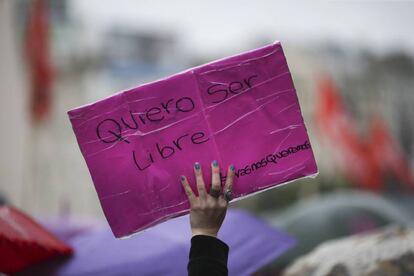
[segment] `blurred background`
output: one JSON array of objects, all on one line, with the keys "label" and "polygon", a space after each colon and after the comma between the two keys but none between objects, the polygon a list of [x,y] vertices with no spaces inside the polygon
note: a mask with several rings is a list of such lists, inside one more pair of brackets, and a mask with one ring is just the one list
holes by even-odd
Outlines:
[{"label": "blurred background", "polygon": [[299,239],[298,246],[260,272],[265,273],[289,263],[298,256],[308,252],[324,241],[357,233],[391,224],[411,224],[413,220],[414,162],[414,16],[414,1],[282,1],[260,0],[197,1],[185,0],[172,1],[92,0],[0,0],[0,202],[12,204],[36,217],[69,216],[104,219],[92,181],[78,147],[66,113],[69,109],[95,101],[112,94],[213,60],[278,41],[282,43],[293,78],[320,172],[318,177],[295,182],[238,202],[232,206],[249,210]]}]

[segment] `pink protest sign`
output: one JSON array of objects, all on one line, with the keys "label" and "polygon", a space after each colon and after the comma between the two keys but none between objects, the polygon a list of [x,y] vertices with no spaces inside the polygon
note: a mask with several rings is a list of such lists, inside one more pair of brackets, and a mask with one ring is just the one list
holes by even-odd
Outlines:
[{"label": "pink protest sign", "polygon": [[[131,89],[94,103],[69,111],[69,116],[82,153],[86,161],[106,217],[116,238],[126,236],[171,218],[188,213],[189,203],[179,181],[180,175],[186,175],[196,191],[193,173],[193,166],[196,161],[208,169],[212,160],[217,160],[221,166],[224,181],[227,165],[235,164],[236,172],[233,194],[235,199],[303,177],[316,175],[317,168],[290,73],[280,42],[265,47],[197,67],[161,80]],[[205,179],[211,178],[209,170],[205,169]]]}]

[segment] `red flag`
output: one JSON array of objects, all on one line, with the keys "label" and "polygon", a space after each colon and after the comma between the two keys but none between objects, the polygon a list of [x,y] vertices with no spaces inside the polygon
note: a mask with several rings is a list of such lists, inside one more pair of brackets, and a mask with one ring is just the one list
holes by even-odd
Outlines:
[{"label": "red flag", "polygon": [[329,78],[325,78],[319,82],[318,99],[318,104],[316,110],[316,123],[336,151],[340,166],[343,171],[350,179],[366,188],[373,190],[380,190],[384,185],[385,175],[393,174],[400,181],[408,185],[412,190],[414,187],[414,176],[409,163],[405,157],[398,143],[392,136],[384,121],[378,117],[371,121],[370,135],[369,139],[363,140],[355,129],[353,120],[344,107],[342,100],[338,92]]},{"label": "red flag", "polygon": [[392,172],[399,181],[407,185],[412,189],[414,188],[414,177],[410,165],[397,141],[393,137],[382,118],[378,116],[371,121],[371,135],[370,139],[371,151],[373,158],[375,158],[380,166],[384,174]]},{"label": "red flag", "polygon": [[360,138],[356,130],[355,125],[351,117],[347,112],[343,104],[342,100],[331,79],[326,77],[320,81],[319,85],[315,119],[316,123],[331,145],[336,153],[340,166],[345,175],[353,181],[366,188],[373,190],[378,190],[383,186],[383,182],[377,162],[370,153],[370,146]]},{"label": "red flag", "polygon": [[28,67],[31,83],[30,110],[32,118],[36,123],[46,118],[50,111],[51,107],[51,91],[53,71],[49,56],[49,30],[48,11],[44,0],[33,0],[27,23],[27,36],[25,41],[25,45],[27,56]]}]

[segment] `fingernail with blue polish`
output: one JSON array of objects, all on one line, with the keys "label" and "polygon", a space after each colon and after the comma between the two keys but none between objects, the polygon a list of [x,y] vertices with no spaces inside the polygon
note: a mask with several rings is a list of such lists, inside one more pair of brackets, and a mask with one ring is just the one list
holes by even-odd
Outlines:
[{"label": "fingernail with blue polish", "polygon": [[217,160],[214,160],[212,163],[212,165],[216,167],[217,165],[218,167],[218,163]]},{"label": "fingernail with blue polish", "polygon": [[198,162],[194,164],[195,169],[198,170],[200,169],[200,164]]},{"label": "fingernail with blue polish", "polygon": [[181,181],[184,181],[185,180],[185,176],[181,175],[183,176],[180,176]]},{"label": "fingernail with blue polish", "polygon": [[232,171],[236,170],[235,169],[234,165],[230,165],[230,170]]}]

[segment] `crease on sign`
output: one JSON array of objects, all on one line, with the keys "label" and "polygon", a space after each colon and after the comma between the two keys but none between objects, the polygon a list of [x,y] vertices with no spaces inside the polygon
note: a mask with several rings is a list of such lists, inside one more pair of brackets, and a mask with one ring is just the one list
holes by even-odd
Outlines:
[{"label": "crease on sign", "polygon": [[286,140],[291,134],[293,130],[294,129],[289,129],[289,131],[285,138],[279,143],[277,147],[274,151],[273,154],[275,154],[280,148],[280,147]]},{"label": "crease on sign", "polygon": [[128,190],[126,191],[114,194],[108,195],[109,196],[100,197],[100,200],[103,200],[119,196],[130,193],[131,191],[132,190]]},{"label": "crease on sign", "polygon": [[305,168],[307,167],[304,165],[294,171],[286,175],[282,178],[284,180],[289,178],[290,176],[295,174]]},{"label": "crease on sign", "polygon": [[125,108],[125,104],[127,103],[123,103],[123,104],[111,110],[106,112],[92,117],[86,120],[85,120],[77,125],[77,128],[81,127],[81,126],[90,121],[98,118],[101,117],[105,116],[105,115],[113,113],[119,110],[120,109]]},{"label": "crease on sign", "polygon": [[[291,74],[290,73],[288,70],[283,72],[282,73],[267,79],[241,92],[224,100],[219,103],[205,107],[204,110],[213,109],[225,103],[230,100],[240,96],[246,93],[247,93],[253,89],[258,88],[258,87],[274,80],[278,78],[280,78],[287,74]],[[281,91],[277,91],[273,93],[283,92],[287,92],[289,91],[282,90]],[[290,90],[294,91],[294,89],[292,89]]]},{"label": "crease on sign", "polygon": [[[131,101],[126,101],[126,104],[135,103],[135,102],[139,102],[152,99],[156,99],[158,97],[146,97],[148,98],[144,98]],[[125,91],[124,93],[126,93]]]},{"label": "crease on sign", "polygon": [[137,130],[130,134],[124,136],[124,137],[139,136],[144,136],[157,132],[175,125],[187,120],[188,120],[199,115],[202,112],[198,112],[194,114],[186,117],[182,119],[169,124],[164,126],[147,132],[143,132],[139,130]]},{"label": "crease on sign", "polygon": [[284,170],[272,172],[269,172],[268,175],[279,175],[292,170],[297,168],[299,167],[301,167],[294,172],[296,172],[304,168],[305,167],[304,162],[301,162]]},{"label": "crease on sign", "polygon": [[[102,141],[98,138],[94,140],[90,140],[82,143],[81,145],[83,146],[83,145],[95,143],[100,141]],[[112,138],[111,137],[113,136],[110,135],[102,137],[102,139]]]},{"label": "crease on sign", "polygon": [[[244,66],[245,65],[249,65],[249,63],[265,58],[277,53],[277,52],[281,51],[281,47],[279,45],[276,49],[275,45],[273,45],[274,49],[271,52],[258,57],[248,59],[238,62],[224,66],[221,68],[217,68],[203,72],[198,75],[201,75],[208,74],[212,72],[219,72],[236,67]],[[214,63],[221,63],[219,62],[223,60],[218,60],[213,63],[213,64],[208,64],[206,65],[218,66],[222,66],[220,65],[214,64]],[[228,59],[228,56],[227,58],[224,59]]]},{"label": "crease on sign", "polygon": [[269,134],[272,134],[277,133],[281,131],[295,129],[301,127],[301,125],[297,124],[292,124],[294,125],[290,125],[286,127],[277,129],[270,132]]},{"label": "crease on sign", "polygon": [[277,114],[279,114],[297,105],[297,103],[294,103],[292,104],[288,106],[287,106],[278,112]]},{"label": "crease on sign", "polygon": [[[157,97],[146,97],[148,98],[144,98],[133,101],[124,101],[122,105],[110,110],[106,113],[100,114],[91,118],[90,119],[96,118],[106,114],[114,112],[123,107],[124,104],[128,104],[132,102],[136,102],[141,101],[148,100],[156,98]],[[69,118],[72,119],[78,120],[85,116],[85,109],[86,105],[75,110],[81,110],[80,114],[76,114],[76,115],[69,113]],[[109,98],[108,99],[112,97],[125,97],[125,94],[135,89],[129,89],[131,90],[122,91],[117,93],[117,94],[109,96]],[[93,110],[86,112],[87,113],[89,113],[93,111],[95,106],[97,103],[92,104],[88,107]],[[78,125],[81,125],[86,122],[90,120],[88,119],[80,124]]]},{"label": "crease on sign", "polygon": [[188,202],[186,201],[182,201],[182,202],[175,204],[167,206],[161,207],[163,208],[159,208],[155,211],[159,212],[160,211],[164,211],[168,209],[177,207],[186,203]]},{"label": "crease on sign", "polygon": [[[257,180],[258,184],[260,182],[262,178],[266,177],[267,175],[271,176],[272,175],[279,175],[296,168],[302,165],[303,165],[303,168],[302,167],[296,170],[295,173],[299,171],[306,167],[305,163],[309,160],[309,157],[306,161],[302,162],[299,163],[294,166],[293,166],[281,171],[270,172],[266,174],[262,174]],[[267,186],[268,185],[261,187],[259,188],[266,188]],[[270,186],[275,184],[273,183],[274,184],[270,184]]]},{"label": "crease on sign", "polygon": [[261,101],[267,98],[277,95],[289,92],[292,92],[296,90],[293,89],[288,89],[284,90],[281,90],[266,96],[256,99],[256,101]]},{"label": "crease on sign", "polygon": [[158,190],[158,193],[163,191],[167,189],[172,185],[168,184],[167,185],[163,187]]},{"label": "crease on sign", "polygon": [[227,85],[229,83],[225,83],[216,81],[209,81],[210,84]]},{"label": "crease on sign", "polygon": [[133,115],[144,115],[147,113],[145,112],[131,112],[131,111],[129,112]]},{"label": "crease on sign", "polygon": [[[136,102],[137,102],[150,99],[156,99],[159,97],[147,97],[149,98],[140,99],[133,101],[126,101],[126,104],[128,104],[128,110],[131,114],[136,115],[144,115],[147,113],[145,112],[131,112],[132,109],[130,105],[129,104]],[[168,109],[172,111],[176,111],[178,110],[177,108],[173,109],[172,109],[169,107]]]},{"label": "crease on sign", "polygon": [[252,114],[262,108],[266,105],[278,99],[278,96],[275,97],[275,98],[268,101],[263,104],[260,105],[256,108],[246,113],[242,116],[241,116],[227,125],[223,128],[215,132],[214,131],[214,135],[216,135],[221,132],[227,129],[231,126],[233,125],[244,118]]},{"label": "crease on sign", "polygon": [[[89,157],[94,156],[100,153],[110,149],[117,145],[120,141],[119,140],[117,141],[105,148],[103,148],[103,149],[96,152],[91,153],[86,155],[86,157]],[[97,141],[99,141],[98,139]]]}]

